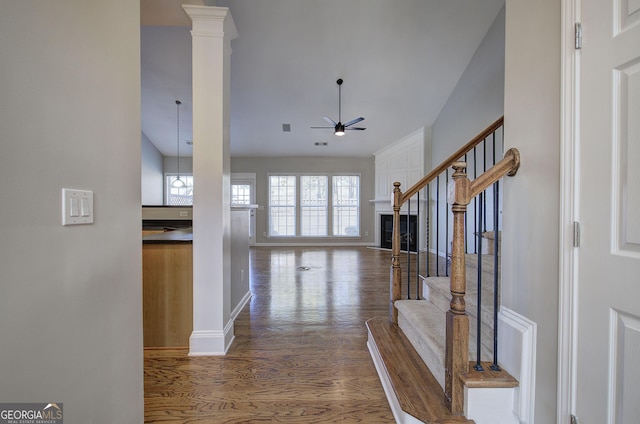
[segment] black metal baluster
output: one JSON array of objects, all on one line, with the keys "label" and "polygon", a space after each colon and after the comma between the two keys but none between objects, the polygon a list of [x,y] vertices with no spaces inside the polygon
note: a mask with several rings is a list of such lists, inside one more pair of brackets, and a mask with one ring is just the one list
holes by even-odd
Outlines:
[{"label": "black metal baluster", "polygon": [[[487,143],[486,138],[482,141],[483,145],[483,173],[487,171],[487,156],[486,149]],[[487,225],[487,217],[486,200],[486,196],[483,197],[482,207],[484,208],[483,213],[484,218],[483,225],[483,229],[485,229],[486,231]]]},{"label": "black metal baluster", "polygon": [[[449,233],[449,215],[448,212],[445,216],[445,272],[445,276],[449,277],[449,237],[448,239]],[[447,185],[449,182],[449,171],[447,168],[445,171],[445,181]],[[445,192],[446,194],[446,189]]]},{"label": "black metal baluster", "polygon": [[439,269],[439,261],[440,263],[439,256],[439,228],[440,219],[439,221],[440,210],[439,212],[440,206],[440,182],[439,174],[436,178],[436,221],[435,225],[436,231],[436,276],[440,276]]},{"label": "black metal baluster", "polygon": [[[477,243],[477,294],[476,327],[477,325],[476,334],[476,342],[477,358],[474,367],[477,371],[484,371],[484,370],[481,364],[481,325],[482,277],[482,251],[481,244],[482,240],[479,233],[476,239]],[[483,214],[483,210],[481,207],[478,213],[478,225],[480,228],[480,233],[482,232]],[[484,196],[484,192],[479,194],[480,200],[482,203]]]},{"label": "black metal baluster", "polygon": [[405,235],[407,255],[407,299],[411,299],[410,294],[411,288],[410,290],[411,284],[411,260],[410,251],[411,229],[410,222],[411,202],[410,198],[407,202],[407,206],[406,227]]},{"label": "black metal baluster", "polygon": [[430,260],[430,212],[430,184],[427,184],[426,189],[426,198],[427,202],[426,213],[426,268],[426,277],[430,277],[430,268],[429,264]]},{"label": "black metal baluster", "polygon": [[417,192],[416,222],[418,229],[416,236],[416,294],[415,298],[418,299],[420,298],[419,294],[420,272],[420,241],[419,232],[420,224],[419,226],[420,218],[420,191]]},{"label": "black metal baluster", "polygon": [[[464,215],[464,232],[465,236],[464,241],[464,250],[465,254],[468,253],[468,233],[469,235],[468,226],[468,215],[466,212]],[[468,164],[467,160],[468,156],[465,152],[464,158],[464,162]]]},{"label": "black metal baluster", "polygon": [[[474,203],[473,211],[474,221],[473,219],[474,225],[474,241],[476,241],[475,236],[477,238],[478,230],[477,219],[475,219],[478,213],[478,206],[477,208],[478,202],[477,197],[474,197],[473,201]],[[473,177],[475,181],[477,174],[476,170],[477,168],[477,150],[475,146],[473,149]],[[477,254],[477,242],[475,242],[474,247],[476,251]]]},{"label": "black metal baluster", "polygon": [[494,184],[494,235],[494,282],[494,289],[493,302],[494,306],[493,327],[493,362],[490,368],[495,371],[500,371],[500,368],[498,364],[498,323],[499,275],[499,234],[498,230],[499,218],[499,181]]}]

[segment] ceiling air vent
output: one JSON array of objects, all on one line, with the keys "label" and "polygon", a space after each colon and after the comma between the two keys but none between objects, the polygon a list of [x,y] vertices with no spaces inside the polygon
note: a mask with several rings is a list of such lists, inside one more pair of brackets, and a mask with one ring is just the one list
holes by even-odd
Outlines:
[{"label": "ceiling air vent", "polygon": [[284,123],[286,124],[282,124],[282,128],[283,132],[291,132],[291,124],[288,124]]}]

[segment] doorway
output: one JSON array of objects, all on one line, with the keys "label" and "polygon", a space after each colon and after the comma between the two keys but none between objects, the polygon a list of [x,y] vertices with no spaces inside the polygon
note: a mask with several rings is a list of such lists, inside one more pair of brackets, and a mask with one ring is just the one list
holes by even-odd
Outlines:
[{"label": "doorway", "polygon": [[[239,205],[246,206],[256,205],[256,194],[255,190],[256,180],[256,173],[231,173],[231,204],[235,206]],[[252,246],[256,244],[256,209],[252,208],[250,211],[249,245]]]}]

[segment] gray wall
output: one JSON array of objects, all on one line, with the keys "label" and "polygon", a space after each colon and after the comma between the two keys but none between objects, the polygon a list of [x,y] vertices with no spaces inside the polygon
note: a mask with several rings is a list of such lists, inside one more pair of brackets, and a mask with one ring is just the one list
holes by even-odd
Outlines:
[{"label": "gray wall", "polygon": [[[459,148],[477,135],[497,119],[504,114],[504,57],[505,35],[505,8],[503,7],[498,14],[432,127],[432,161],[430,169],[440,164]],[[446,202],[447,182],[445,178],[440,179],[440,211],[441,229],[445,229],[444,219],[453,220]],[[431,231],[430,249],[439,248],[440,254],[444,256],[447,242],[452,240],[453,226],[450,221],[448,236],[441,230],[438,244],[434,240],[436,232]],[[473,170],[473,163],[470,158],[466,171],[471,179],[482,173],[482,169]],[[496,156],[498,161],[502,155],[500,147],[501,133],[497,136]],[[436,197],[435,182],[431,190],[431,208],[436,208],[435,195]],[[471,229],[467,234],[467,241],[472,245],[477,242]],[[474,203],[470,203],[466,216],[471,217],[475,216]],[[481,158],[483,150],[478,149],[478,169],[482,163]],[[489,217],[494,212],[490,201],[487,211]],[[492,148],[489,144],[487,152],[488,159],[492,156]],[[492,189],[488,189],[489,199],[492,199]],[[492,229],[491,221],[487,229]],[[486,167],[490,167],[490,159]]]},{"label": "gray wall", "polygon": [[[285,174],[290,173],[308,174],[319,173],[359,173],[361,178],[360,204],[361,208],[361,238],[355,241],[358,243],[375,244],[374,204],[369,201],[375,198],[375,173],[374,158],[333,158],[311,157],[272,158],[268,157],[253,158],[243,157],[231,158],[231,171],[235,173],[245,172],[250,173],[256,173],[256,191],[257,203],[265,209],[256,211],[256,244],[265,244],[327,243],[336,244],[345,243],[354,244],[354,239],[344,240],[337,238],[271,238],[265,237],[263,233],[268,233],[268,175],[275,173]],[[364,236],[367,231],[369,236]]]},{"label": "gray wall", "polygon": [[432,127],[432,166],[435,167],[460,147],[474,137],[504,113],[504,57],[505,35],[505,10],[503,6],[496,18]]},{"label": "gray wall", "polygon": [[532,2],[506,0],[505,94],[505,148],[516,147],[520,150],[522,163],[517,175],[505,180],[502,263],[502,304],[537,323],[535,423],[545,424],[556,422],[556,402],[558,331],[560,170],[561,17],[560,1],[554,0],[543,0]]},{"label": "gray wall", "polygon": [[[178,158],[165,156],[163,159],[163,171],[166,173],[176,173],[178,170]],[[182,157],[181,155],[179,162],[180,172],[184,173],[193,174],[193,157]]]},{"label": "gray wall", "polygon": [[[140,207],[141,196],[139,3],[125,0],[86,3],[82,1],[61,0],[53,1],[9,1],[0,3],[0,86],[0,120],[2,153],[0,157],[0,228],[2,252],[0,259],[2,293],[0,299],[0,398],[2,402],[63,402],[66,423],[88,423],[139,424],[143,422],[142,322]],[[95,224],[66,227],[61,226],[61,188],[93,190]]]},{"label": "gray wall", "polygon": [[143,205],[162,205],[164,196],[163,191],[164,182],[163,161],[163,156],[159,151],[152,143],[144,133],[141,133],[141,159],[142,163],[141,174],[141,192]]}]

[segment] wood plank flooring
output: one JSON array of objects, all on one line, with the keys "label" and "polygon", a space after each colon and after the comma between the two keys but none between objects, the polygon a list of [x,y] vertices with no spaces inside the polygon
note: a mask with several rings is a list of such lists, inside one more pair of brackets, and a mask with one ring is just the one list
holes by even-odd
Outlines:
[{"label": "wood plank flooring", "polygon": [[360,247],[304,248],[276,248],[256,247],[251,249],[251,289],[254,296],[235,322],[235,341],[225,357],[187,357],[187,350],[145,350],[145,423],[190,423],[394,423],[393,417],[366,346],[367,332],[364,322],[373,317],[388,317],[390,252]]}]

